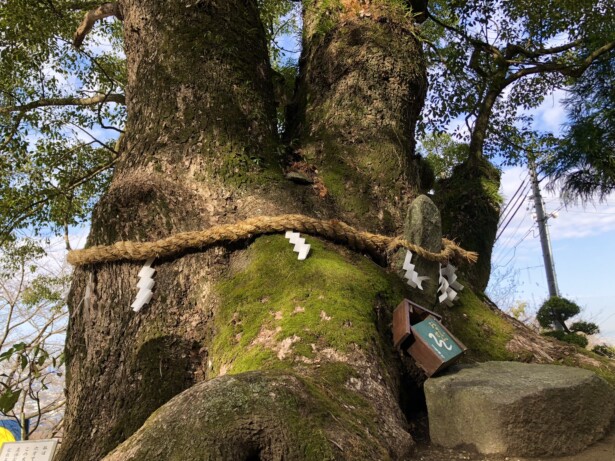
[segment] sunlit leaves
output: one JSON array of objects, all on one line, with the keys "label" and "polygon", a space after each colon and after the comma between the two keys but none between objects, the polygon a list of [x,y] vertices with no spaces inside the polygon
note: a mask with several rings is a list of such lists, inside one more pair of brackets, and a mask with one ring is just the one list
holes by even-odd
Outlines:
[{"label": "sunlit leaves", "polygon": [[469,0],[432,0],[429,8],[434,19],[422,25],[430,67],[430,90],[422,130],[440,132],[456,125],[458,139],[468,140],[472,132],[474,122],[489,92],[498,92],[498,98],[490,115],[485,154],[503,157],[505,163],[512,164],[523,160],[528,138],[534,142],[546,133],[534,133],[528,111],[540,105],[546,95],[571,83],[566,69],[577,69],[588,55],[610,41],[615,40],[613,10],[606,1],[580,0],[549,0],[542,2],[526,0]]},{"label": "sunlit leaves", "polygon": [[423,156],[433,169],[436,178],[446,178],[450,176],[454,167],[468,158],[468,145],[454,140],[451,135],[447,133],[435,134],[432,133],[423,139],[418,149],[418,153]]},{"label": "sunlit leaves", "polygon": [[269,47],[272,64],[275,68],[284,66],[285,57],[291,50],[287,50],[280,42],[281,37],[285,36],[298,34],[300,30],[300,3],[289,0],[258,0],[261,19],[265,28],[266,36]]},{"label": "sunlit leaves", "polygon": [[[121,46],[121,25],[118,21],[106,20],[97,25],[80,52],[71,47],[72,36],[83,16],[97,2],[56,0],[50,1],[8,0],[0,4],[0,242],[5,242],[16,229],[29,227],[34,230],[50,227],[55,230],[87,220],[94,200],[106,186],[116,156],[111,147],[123,126],[126,114],[122,105],[105,103],[87,107],[56,104],[34,107],[38,102],[55,101],[68,97],[88,98],[96,95],[121,94],[126,80],[125,64]],[[19,110],[25,104],[29,110]]]}]

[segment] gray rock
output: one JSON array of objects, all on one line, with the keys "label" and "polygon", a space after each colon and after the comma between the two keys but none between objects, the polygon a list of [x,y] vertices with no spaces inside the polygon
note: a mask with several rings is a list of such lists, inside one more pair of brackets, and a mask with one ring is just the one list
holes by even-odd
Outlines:
[{"label": "gray rock", "polygon": [[[440,213],[437,207],[427,195],[420,195],[410,204],[404,225],[404,237],[412,243],[416,244],[432,252],[439,252],[442,247],[442,230]],[[430,276],[429,280],[423,283],[425,298],[430,300],[435,301],[439,277],[439,264],[415,256],[412,263],[416,265],[416,270],[420,276]]]},{"label": "gray rock", "polygon": [[577,453],[598,440],[604,435],[615,415],[615,392],[606,382],[590,371],[563,366],[528,364],[509,362],[488,362],[476,365],[457,367],[445,375],[427,380],[424,386],[428,410],[430,434],[433,443],[449,448],[473,446],[479,453],[518,456],[557,456]]},{"label": "gray rock", "polygon": [[285,175],[286,179],[287,179],[296,183],[305,185],[312,184],[315,182],[307,175],[301,172],[295,171],[290,171]]}]

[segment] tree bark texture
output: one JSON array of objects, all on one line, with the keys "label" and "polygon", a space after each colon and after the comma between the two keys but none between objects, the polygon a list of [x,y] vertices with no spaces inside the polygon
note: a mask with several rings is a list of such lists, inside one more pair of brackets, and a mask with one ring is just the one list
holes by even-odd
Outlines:
[{"label": "tree bark texture", "polygon": [[[194,411],[200,412],[198,436],[206,441],[195,455],[186,450],[192,435],[127,440],[109,459],[137,460],[200,459],[222,460],[275,459],[404,459],[414,446],[402,411],[399,362],[391,351],[388,324],[392,309],[406,293],[400,280],[363,256],[313,238],[310,259],[300,262],[283,236],[267,236],[243,244],[156,260],[154,299],[138,314],[130,311],[142,262],[121,262],[77,268],[69,300],[71,317],[67,341],[67,388],[66,435],[58,458],[63,461],[100,459],[137,431],[154,411],[174,396],[201,382],[194,394]],[[317,31],[316,17],[306,9],[306,33],[301,82],[292,127],[301,156],[316,166],[330,192],[327,197],[284,179],[285,158],[276,133],[275,106],[264,33],[255,0],[121,0],[128,71],[126,133],[121,144],[122,157],[108,192],[95,209],[88,245],[110,244],[120,240],[144,241],[255,216],[297,212],[346,220],[366,229],[399,230],[405,204],[417,189],[413,133],[425,92],[424,62],[409,19],[401,15],[394,2],[372,2],[367,16],[358,11],[359,2],[341,2],[323,34]]]},{"label": "tree bark texture", "polygon": [[488,132],[490,119],[497,100],[504,88],[503,84],[496,82],[489,87],[478,109],[477,117],[471,135],[468,159],[462,164],[455,167],[450,178],[441,181],[437,184],[435,197],[442,214],[443,231],[446,236],[457,241],[462,247],[478,253],[479,258],[476,264],[463,268],[464,275],[475,290],[482,292],[487,288],[491,271],[491,256],[496,237],[500,215],[501,199],[499,193],[500,173],[484,155],[484,147]]},{"label": "tree bark texture", "polygon": [[359,216],[360,225],[383,232],[397,232],[401,227],[406,206],[416,195],[420,186],[417,160],[414,154],[415,125],[423,104],[427,85],[422,50],[416,36],[415,26],[403,1],[372,1],[346,0],[339,2],[314,0],[305,3],[303,50],[300,66],[300,77],[294,105],[290,108],[288,136],[292,144],[298,143],[298,156],[318,169],[328,193],[327,200],[337,217],[353,223]]}]

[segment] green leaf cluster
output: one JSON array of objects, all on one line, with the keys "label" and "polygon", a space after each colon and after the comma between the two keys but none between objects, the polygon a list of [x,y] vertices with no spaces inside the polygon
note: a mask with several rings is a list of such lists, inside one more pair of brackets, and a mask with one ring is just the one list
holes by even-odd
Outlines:
[{"label": "green leaf cluster", "polygon": [[554,321],[564,322],[580,313],[581,309],[577,304],[565,298],[557,297],[552,297],[544,302],[537,314],[537,319],[541,327],[546,328],[552,328]]},{"label": "green leaf cluster", "polygon": [[[76,51],[71,45],[72,36],[87,11],[98,4],[94,2],[58,0],[51,1],[7,0],[0,3],[0,244],[15,237],[15,231],[26,228],[36,232],[49,226],[55,232],[88,219],[94,201],[106,186],[117,155],[113,146],[126,117],[123,105],[103,101],[110,94],[122,94],[126,78],[125,62],[121,46],[121,26],[115,21],[102,21],[89,36],[85,48]],[[101,103],[82,105],[80,101],[94,97],[102,99]]]},{"label": "green leaf cluster", "polygon": [[269,47],[271,62],[275,70],[285,67],[288,53],[295,50],[287,50],[281,45],[280,40],[283,36],[294,35],[298,35],[301,29],[300,18],[300,4],[291,0],[259,0],[259,9],[262,22],[265,28],[266,36]]},{"label": "green leaf cluster", "polygon": [[546,157],[545,171],[551,178],[550,188],[561,185],[565,199],[569,201],[581,200],[586,202],[595,196],[602,200],[615,189],[615,55],[601,60],[589,69],[573,86],[569,96],[565,102],[569,118],[563,139],[559,147]]},{"label": "green leaf cluster", "polygon": [[[599,332],[599,327],[595,323],[584,321],[578,321],[574,323],[569,327],[566,325],[566,321],[580,313],[582,308],[575,303],[565,298],[559,297],[552,297],[543,303],[538,312],[536,317],[541,327],[550,330],[543,333],[544,335],[553,337],[562,341],[574,344],[584,348],[588,345],[588,340],[583,334],[588,335],[592,335]],[[563,330],[551,330],[556,322],[563,327]]]},{"label": "green leaf cluster", "polygon": [[455,166],[465,161],[468,157],[468,144],[456,141],[449,133],[430,133],[422,139],[417,151],[430,165],[436,178],[442,179],[450,177]]},{"label": "green leaf cluster", "polygon": [[588,343],[588,339],[584,336],[573,332],[569,333],[559,330],[550,331],[543,333],[544,336],[548,336],[570,344],[573,344],[582,348],[587,347]]},{"label": "green leaf cluster", "polygon": [[[607,3],[590,0],[548,0],[539,2],[526,0],[431,0],[429,6],[431,20],[422,25],[422,35],[425,42],[431,79],[425,118],[420,127],[424,132],[440,132],[446,130],[452,122],[459,123],[456,134],[459,139],[468,140],[475,134],[475,120],[484,112],[489,112],[489,124],[486,134],[485,153],[490,156],[500,155],[504,164],[519,164],[525,162],[526,152],[536,152],[536,146],[528,145],[528,140],[539,140],[540,152],[548,151],[554,144],[552,133],[535,133],[532,117],[526,112],[540,105],[548,95],[557,89],[570,87],[576,78],[586,69],[585,60],[606,45],[615,41],[613,10]],[[490,96],[496,96],[492,110],[486,110]],[[603,52],[603,56],[614,56],[611,50]]]}]

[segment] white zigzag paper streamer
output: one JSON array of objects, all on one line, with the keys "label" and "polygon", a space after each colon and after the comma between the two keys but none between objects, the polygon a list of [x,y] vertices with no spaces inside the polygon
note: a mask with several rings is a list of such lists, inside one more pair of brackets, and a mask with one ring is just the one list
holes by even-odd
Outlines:
[{"label": "white zigzag paper streamer", "polygon": [[427,276],[419,276],[415,270],[415,265],[411,264],[411,260],[413,255],[411,251],[407,251],[403,266],[403,268],[406,272],[404,276],[409,286],[423,290],[422,283],[430,278]]},{"label": "white zigzag paper streamer", "polygon": [[441,264],[440,266],[439,291],[440,294],[438,298],[439,302],[451,307],[453,305],[453,301],[457,298],[458,292],[463,290],[464,286],[457,281],[456,268],[453,264],[449,264],[443,269]]},{"label": "white zigzag paper streamer", "polygon": [[443,275],[448,281],[450,287],[459,292],[463,290],[464,286],[460,284],[457,280],[458,278],[456,274],[457,268],[453,265],[449,263],[443,270]]},{"label": "white zigzag paper streamer", "polygon": [[305,239],[301,238],[300,233],[296,233],[291,231],[287,231],[285,235],[286,238],[289,239],[290,243],[294,245],[293,251],[298,252],[298,260],[305,260],[310,252],[310,245],[306,243]]},{"label": "white zigzag paper streamer", "polygon": [[148,259],[138,274],[140,279],[137,285],[139,291],[135,300],[131,306],[134,312],[139,312],[142,308],[142,307],[150,301],[153,295],[152,290],[155,284],[153,277],[156,271],[150,266],[154,263],[154,258]]}]

